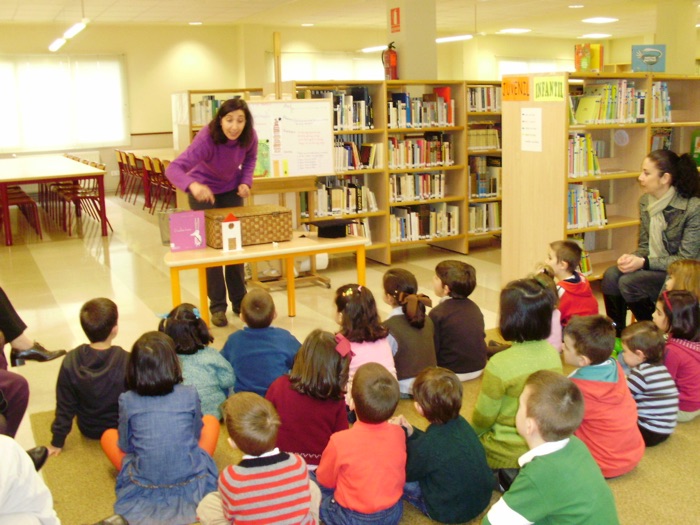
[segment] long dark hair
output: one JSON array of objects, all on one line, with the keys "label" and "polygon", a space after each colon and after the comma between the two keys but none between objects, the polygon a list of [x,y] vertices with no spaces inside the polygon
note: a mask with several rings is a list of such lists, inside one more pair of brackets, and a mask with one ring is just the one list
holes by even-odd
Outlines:
[{"label": "long dark hair", "polygon": [[178,383],[182,383],[183,379],[178,357],[175,351],[175,344],[169,336],[161,332],[153,331],[143,334],[134,344],[129,359],[126,372],[126,386],[128,390],[133,390],[141,396],[160,396],[170,394]]},{"label": "long dark hair", "polygon": [[298,392],[320,400],[340,400],[344,398],[349,375],[350,354],[343,356],[336,350],[337,342],[333,334],[316,328],[307,336],[296,356],[289,377],[292,388]]},{"label": "long dark hair", "polygon": [[243,111],[246,119],[246,124],[241,134],[237,140],[242,146],[246,146],[252,142],[254,125],[253,117],[245,100],[241,98],[234,98],[226,101],[221,105],[215,117],[208,125],[211,136],[216,144],[225,144],[228,140],[222,129],[221,120],[229,113],[239,110]]},{"label": "long dark hair", "polygon": [[206,324],[201,318],[198,309],[193,305],[189,303],[182,303],[171,311],[166,318],[160,321],[158,329],[172,338],[175,343],[176,353],[184,355],[191,355],[196,353],[205,347],[214,340]]},{"label": "long dark hair", "polygon": [[340,333],[352,342],[373,342],[388,336],[388,329],[381,324],[374,297],[371,291],[365,286],[354,284],[348,284],[340,287],[336,290],[335,303],[338,312],[342,314]]},{"label": "long dark hair", "polygon": [[647,158],[653,162],[662,173],[668,173],[671,175],[672,183],[679,195],[685,198],[690,198],[696,196],[700,197],[700,177],[695,162],[691,156],[686,153],[679,156],[675,152],[668,150],[654,150],[647,155]]},{"label": "long dark hair", "polygon": [[668,320],[668,331],[671,336],[675,338],[696,342],[700,342],[700,314],[698,300],[692,292],[685,290],[675,290],[671,291],[664,291],[659,297],[658,301],[662,306],[665,314]]},{"label": "long dark hair", "polygon": [[383,285],[385,293],[389,295],[402,307],[402,311],[411,326],[417,328],[423,328],[425,323],[426,311],[426,302],[430,305],[430,300],[426,297],[417,295],[418,288],[417,279],[410,271],[399,268],[393,268],[386,271],[383,277]]},{"label": "long dark hair", "polygon": [[550,336],[552,316],[554,308],[551,291],[533,278],[526,278],[509,282],[502,290],[500,296],[500,307],[499,326],[502,336],[508,341],[520,342],[544,340]]}]

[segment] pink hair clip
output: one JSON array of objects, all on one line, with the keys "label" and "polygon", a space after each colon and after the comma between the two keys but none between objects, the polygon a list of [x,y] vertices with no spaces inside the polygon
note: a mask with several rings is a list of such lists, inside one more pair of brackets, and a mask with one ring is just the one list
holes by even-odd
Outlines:
[{"label": "pink hair clip", "polygon": [[662,296],[666,305],[670,311],[673,311],[668,295],[668,291],[664,290],[662,293]]},{"label": "pink hair clip", "polygon": [[339,333],[335,335],[336,346],[335,349],[342,357],[351,356],[355,356],[351,349],[351,344],[349,340],[342,334]]}]

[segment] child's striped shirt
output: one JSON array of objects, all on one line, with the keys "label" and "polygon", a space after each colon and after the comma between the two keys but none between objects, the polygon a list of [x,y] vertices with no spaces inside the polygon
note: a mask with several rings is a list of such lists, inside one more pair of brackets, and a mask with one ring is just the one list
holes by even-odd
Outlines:
[{"label": "child's striped shirt", "polygon": [[660,434],[671,434],[677,423],[678,401],[678,390],[674,381],[666,367],[662,363],[655,364],[643,363],[631,370],[627,380],[630,390],[637,404],[639,425],[652,432]]}]

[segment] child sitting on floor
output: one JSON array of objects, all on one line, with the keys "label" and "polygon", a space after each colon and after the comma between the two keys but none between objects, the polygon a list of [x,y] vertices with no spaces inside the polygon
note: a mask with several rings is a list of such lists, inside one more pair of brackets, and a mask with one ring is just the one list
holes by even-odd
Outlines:
[{"label": "child sitting on floor", "polygon": [[619,521],[612,492],[587,448],[578,438],[572,435],[581,422],[584,412],[584,402],[582,394],[573,382],[560,374],[543,370],[530,374],[520,397],[516,420],[517,429],[527,442],[529,451],[519,458],[521,469],[509,490],[496,502],[482,521],[482,525],[510,525],[516,523],[568,523],[604,525],[618,525]]},{"label": "child sitting on floor", "polygon": [[563,354],[565,362],[578,368],[569,376],[582,392],[585,402],[583,421],[575,433],[587,446],[606,478],[617,477],[630,471],[640,462],[646,446],[637,425],[637,409],[622,369],[618,362],[611,357],[615,342],[615,327],[609,318],[599,315],[572,318],[564,332]]}]

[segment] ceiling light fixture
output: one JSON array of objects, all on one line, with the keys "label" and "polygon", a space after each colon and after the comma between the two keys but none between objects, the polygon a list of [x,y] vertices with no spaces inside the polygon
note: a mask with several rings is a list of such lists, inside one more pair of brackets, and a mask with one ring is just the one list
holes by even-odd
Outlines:
[{"label": "ceiling light fixture", "polygon": [[520,28],[507,28],[509,29],[504,29],[496,32],[496,34],[522,34],[527,33],[532,31],[530,29]]},{"label": "ceiling light fixture", "polygon": [[315,25],[312,23],[302,23],[301,26],[304,27],[312,27]]},{"label": "ceiling light fixture", "polygon": [[363,53],[369,53],[381,51],[387,49],[387,45],[382,45],[380,46],[375,46],[364,48],[360,50]]},{"label": "ceiling light fixture", "polygon": [[81,11],[82,17],[81,21],[74,24],[64,32],[63,36],[53,41],[49,47],[49,51],[54,52],[58,51],[67,41],[75,36],[85,29],[90,20],[85,17],[84,4],[84,0],[81,0]]},{"label": "ceiling light fixture", "polygon": [[583,4],[571,4],[573,5],[569,5],[568,8],[573,9],[581,9],[585,7]]},{"label": "ceiling light fixture", "polygon": [[192,21],[194,22],[189,22],[188,25],[193,26],[201,26],[203,23],[200,21]]},{"label": "ceiling light fixture", "polygon": [[473,35],[469,34],[465,34],[463,35],[457,35],[448,37],[444,37],[436,38],[435,42],[439,44],[442,43],[461,41],[469,40],[473,38]]},{"label": "ceiling light fixture", "polygon": [[598,24],[604,24],[611,23],[619,21],[619,19],[606,17],[595,17],[591,18],[584,19],[581,21],[585,23]]},{"label": "ceiling light fixture", "polygon": [[591,39],[602,39],[609,38],[613,35],[610,34],[598,33],[589,33],[591,34],[586,34],[579,37],[577,38],[584,39],[582,38]]}]

